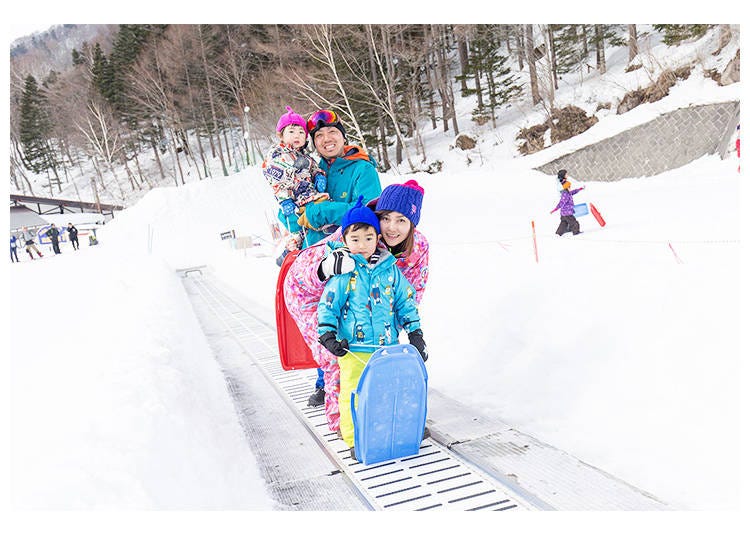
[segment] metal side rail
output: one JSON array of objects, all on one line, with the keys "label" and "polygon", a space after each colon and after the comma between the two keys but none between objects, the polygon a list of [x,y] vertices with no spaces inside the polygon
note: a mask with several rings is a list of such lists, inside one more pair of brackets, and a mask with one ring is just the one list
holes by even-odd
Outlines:
[{"label": "metal side rail", "polygon": [[[184,277],[183,282],[199,317],[209,311],[221,322],[251,360],[268,380],[330,458],[351,481],[372,509],[390,511],[453,510],[469,511],[480,510],[518,511],[545,508],[545,504],[523,496],[487,474],[479,466],[467,463],[458,455],[429,438],[423,441],[419,453],[409,457],[366,466],[351,459],[347,445],[328,429],[323,408],[307,408],[307,400],[312,391],[316,376],[316,370],[286,371],[282,369],[278,355],[275,326],[269,324],[231,298],[209,274],[195,277]],[[285,449],[284,443],[270,448]]]}]

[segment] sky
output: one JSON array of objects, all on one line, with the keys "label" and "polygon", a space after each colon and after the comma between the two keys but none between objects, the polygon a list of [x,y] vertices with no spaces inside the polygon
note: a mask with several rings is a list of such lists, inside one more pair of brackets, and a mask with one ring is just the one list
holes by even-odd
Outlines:
[{"label": "sky", "polygon": [[11,43],[16,39],[49,29],[50,25],[48,24],[35,24],[12,24],[7,27],[7,34],[8,38]]},{"label": "sky", "polygon": [[[587,185],[575,202],[595,203],[608,223],[601,228],[590,215],[580,218],[583,235],[555,237],[558,216],[548,214],[559,198],[555,179],[531,169],[575,147],[575,139],[528,158],[518,158],[512,140],[520,118],[511,116],[493,132],[484,132],[470,166],[443,133],[429,133],[430,152],[445,163],[441,174],[416,176],[426,190],[420,229],[430,240],[430,279],[420,311],[429,352],[430,387],[492,413],[523,432],[562,449],[682,509],[727,511],[740,507],[739,485],[747,470],[740,467],[741,412],[747,377],[738,353],[748,291],[742,283],[740,239],[748,237],[740,213],[748,198],[735,160],[708,156],[660,176],[605,183],[571,173],[574,187]],[[11,301],[9,378],[12,467],[11,505],[16,509],[94,511],[238,509],[264,512],[273,507],[238,425],[224,383],[174,271],[178,267],[208,263],[222,281],[266,308],[271,322],[276,269],[268,224],[274,201],[258,169],[249,168],[228,178],[154,190],[99,231],[100,244],[74,252],[63,242],[63,254],[32,261],[20,251],[21,263],[8,265]],[[586,135],[590,141],[613,136],[627,122],[645,122],[681,105],[739,99],[739,84],[722,89],[694,74],[660,102],[638,107],[620,120],[606,115]],[[265,238],[261,258],[230,249],[217,235],[228,229]],[[614,68],[607,83],[586,88],[601,101],[635,82]],[[582,90],[573,83],[560,85],[559,103]],[[389,173],[380,175],[383,185],[416,177]],[[535,261],[530,223],[537,228],[539,262]],[[470,116],[471,101],[459,102],[459,117]],[[494,210],[476,210],[490,201]],[[188,462],[195,470],[179,471]]]}]

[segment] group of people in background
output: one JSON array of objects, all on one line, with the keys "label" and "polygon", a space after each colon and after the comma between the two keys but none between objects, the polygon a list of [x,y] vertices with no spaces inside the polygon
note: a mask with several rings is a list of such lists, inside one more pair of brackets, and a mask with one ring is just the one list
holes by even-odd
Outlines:
[{"label": "group of people in background", "polygon": [[[35,260],[34,252],[38,258],[42,258],[43,255],[36,245],[37,233],[24,225],[19,236],[11,234],[10,239],[10,252],[11,262],[19,262],[17,251],[19,247],[24,247],[31,260]],[[61,254],[60,244],[60,240],[62,232],[67,231],[68,235],[68,239],[75,250],[79,249],[78,229],[71,223],[62,231],[53,222],[49,229],[44,233],[50,240],[54,254]]]}]

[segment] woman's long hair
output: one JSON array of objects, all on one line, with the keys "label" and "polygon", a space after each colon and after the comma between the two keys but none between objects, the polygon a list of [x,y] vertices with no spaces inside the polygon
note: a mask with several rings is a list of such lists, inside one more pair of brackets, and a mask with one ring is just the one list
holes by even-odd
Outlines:
[{"label": "woman's long hair", "polygon": [[[412,253],[414,245],[414,234],[415,226],[409,219],[410,229],[406,238],[399,244],[393,247],[390,246],[383,240],[390,253],[397,257],[402,254],[404,257],[408,257]],[[385,215],[396,211],[386,210],[376,210],[375,213],[379,220]]]}]

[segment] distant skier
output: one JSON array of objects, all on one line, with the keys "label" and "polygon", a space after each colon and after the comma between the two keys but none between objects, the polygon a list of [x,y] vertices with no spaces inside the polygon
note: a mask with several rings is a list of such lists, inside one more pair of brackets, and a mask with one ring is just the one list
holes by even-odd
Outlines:
[{"label": "distant skier", "polygon": [[32,250],[35,251],[40,258],[44,256],[37,248],[34,241],[35,233],[30,230],[25,226],[22,229],[22,237],[24,241],[26,250],[32,260],[34,260]]},{"label": "distant skier", "polygon": [[53,250],[56,255],[61,253],[59,245],[59,239],[60,231],[53,222],[50,229],[45,233],[47,237],[49,237],[52,243]]},{"label": "distant skier", "polygon": [[74,248],[74,250],[79,250],[78,230],[73,224],[69,222],[67,229],[68,234],[70,241]]},{"label": "distant skier", "polygon": [[[570,191],[571,182],[566,178],[562,184],[561,198],[556,207],[549,213],[552,214],[559,209],[560,211],[561,221],[555,233],[560,236],[569,231],[576,235],[581,233],[579,223],[574,215],[574,202],[572,196],[583,190],[586,186]],[[568,177],[566,171],[565,177]]]},{"label": "distant skier", "polygon": [[17,254],[18,240],[16,236],[11,234],[10,239],[10,251],[11,261],[14,262],[19,262],[18,256]]}]

